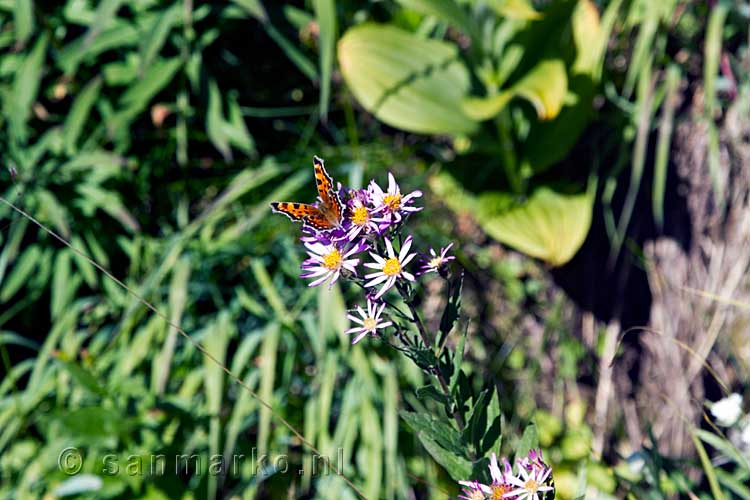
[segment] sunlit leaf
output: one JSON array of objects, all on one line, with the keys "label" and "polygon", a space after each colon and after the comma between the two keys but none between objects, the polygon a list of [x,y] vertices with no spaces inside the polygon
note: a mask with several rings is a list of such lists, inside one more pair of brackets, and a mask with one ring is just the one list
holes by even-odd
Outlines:
[{"label": "sunlit leaf", "polygon": [[525,20],[534,20],[543,17],[540,13],[535,10],[530,0],[487,0],[487,4],[501,16],[512,19]]},{"label": "sunlit leaf", "polygon": [[398,3],[409,9],[431,16],[455,26],[467,34],[472,34],[475,30],[471,19],[465,10],[454,0],[398,0]]},{"label": "sunlit leaf", "polygon": [[550,120],[556,117],[562,108],[567,90],[567,78],[565,66],[562,60],[555,59],[542,61],[512,87],[494,96],[483,98],[470,98],[464,101],[463,108],[466,114],[477,120],[486,120],[495,116],[516,96],[522,97],[529,101],[535,108],[540,120]]},{"label": "sunlit leaf", "polygon": [[446,174],[442,174],[431,179],[430,184],[433,190],[455,211],[473,214],[482,228],[495,239],[533,257],[541,259],[557,267],[569,261],[584,242],[591,223],[594,189],[579,194],[568,194],[555,191],[548,187],[539,187],[525,200],[519,201],[513,196],[507,193],[489,191],[475,196],[462,189],[453,178]]},{"label": "sunlit leaf", "polygon": [[531,171],[540,172],[561,160],[566,156],[594,115],[593,100],[600,76],[603,58],[608,38],[608,31],[602,28],[596,7],[588,0],[580,0],[576,5],[571,19],[572,37],[577,52],[568,76],[568,92],[575,97],[575,102],[562,108],[556,119],[548,122],[533,123],[524,147],[524,159]]},{"label": "sunlit leaf", "polygon": [[469,74],[458,56],[457,46],[441,41],[424,39],[406,31],[390,26],[371,24],[363,24],[349,30],[338,43],[338,57],[342,72],[347,84],[361,105],[379,119],[391,126],[412,132],[430,134],[461,134],[474,132],[478,124],[466,115],[460,105],[469,88]]}]

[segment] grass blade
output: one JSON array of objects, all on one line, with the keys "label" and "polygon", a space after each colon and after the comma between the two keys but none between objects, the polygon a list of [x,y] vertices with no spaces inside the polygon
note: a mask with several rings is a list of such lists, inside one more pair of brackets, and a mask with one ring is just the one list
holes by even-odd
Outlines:
[{"label": "grass blade", "polygon": [[666,93],[664,105],[662,109],[658,135],[654,173],[652,203],[653,211],[656,223],[659,230],[663,229],[664,217],[664,201],[669,153],[674,122],[674,115],[678,100],[678,91],[681,80],[681,72],[678,66],[670,65],[667,70],[665,83]]},{"label": "grass blade", "polygon": [[725,500],[725,497],[719,485],[713,466],[703,445],[695,432],[691,432],[691,436],[708,481],[714,500]]},{"label": "grass blade", "polygon": [[327,119],[327,115],[329,104],[331,88],[331,77],[333,66],[337,26],[336,11],[334,0],[314,0],[313,4],[318,24],[319,34],[319,57],[320,79],[320,118],[324,123]]}]

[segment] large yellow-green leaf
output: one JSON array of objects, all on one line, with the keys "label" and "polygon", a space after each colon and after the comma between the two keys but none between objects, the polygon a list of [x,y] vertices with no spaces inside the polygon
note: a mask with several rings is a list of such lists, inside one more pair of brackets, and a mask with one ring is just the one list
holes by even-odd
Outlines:
[{"label": "large yellow-green leaf", "polygon": [[469,98],[464,101],[463,106],[465,113],[476,120],[487,120],[497,115],[508,103],[513,98],[517,96],[527,99],[536,109],[538,116],[541,120],[550,120],[555,118],[559,113],[563,105],[568,86],[566,70],[563,61],[559,59],[542,60],[513,86],[497,95],[485,98]]},{"label": "large yellow-green leaf", "polygon": [[470,134],[477,128],[477,123],[463,112],[460,103],[467,95],[470,82],[468,71],[458,57],[457,49],[454,45],[440,41],[421,38],[409,32],[390,26],[367,23],[348,30],[338,43],[338,59],[345,81],[361,105],[380,120],[391,126],[411,132],[429,134]]},{"label": "large yellow-green leaf", "polygon": [[436,18],[449,23],[457,27],[466,33],[473,34],[475,29],[470,18],[462,7],[454,0],[398,0],[398,3],[407,8]]},{"label": "large yellow-green leaf", "polygon": [[534,20],[543,17],[540,13],[535,10],[530,0],[488,0],[487,4],[500,15],[511,19],[526,20]]},{"label": "large yellow-green leaf", "polygon": [[558,192],[548,187],[539,187],[523,202],[517,201],[514,196],[503,192],[487,192],[477,195],[467,192],[449,174],[440,174],[430,179],[430,186],[454,211],[471,213],[489,236],[530,256],[538,258],[556,266],[564,264],[572,258],[583,243],[590,228],[594,195],[593,188],[584,193],[568,194]]},{"label": "large yellow-green leaf", "polygon": [[594,112],[592,102],[598,85],[604,53],[611,25],[607,28],[603,27],[596,6],[589,0],[578,0],[571,18],[571,37],[577,51],[568,76],[568,92],[575,96],[573,104],[564,107],[554,121],[533,124],[527,140],[524,155],[529,168],[535,172],[540,172],[553,165],[565,157],[584,129],[589,124]]}]

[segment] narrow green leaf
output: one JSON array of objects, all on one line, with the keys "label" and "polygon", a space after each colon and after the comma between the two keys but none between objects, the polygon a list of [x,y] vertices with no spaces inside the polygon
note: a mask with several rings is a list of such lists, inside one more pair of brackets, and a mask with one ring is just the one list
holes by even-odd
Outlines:
[{"label": "narrow green leaf", "polygon": [[25,141],[27,134],[26,124],[31,114],[33,104],[36,100],[40,84],[48,41],[47,36],[43,35],[39,37],[31,51],[24,59],[14,78],[12,90],[12,96],[9,101],[10,114],[7,118],[15,138],[21,142]]},{"label": "narrow green leaf", "polygon": [[750,459],[746,458],[730,441],[712,433],[702,430],[696,430],[695,433],[702,441],[708,444],[732,460],[740,467],[750,473]]},{"label": "narrow green leaf", "polygon": [[70,227],[67,220],[69,214],[67,210],[50,191],[43,189],[39,189],[35,194],[39,202],[41,210],[41,216],[45,219],[51,222],[55,229],[65,238],[69,238],[71,234]]},{"label": "narrow green leaf", "polygon": [[307,78],[314,82],[318,80],[317,72],[313,63],[291,42],[278,30],[269,21],[263,24],[267,33],[277,44],[287,56]]},{"label": "narrow green leaf", "polygon": [[181,66],[182,62],[180,58],[176,57],[168,59],[159,59],[149,66],[142,78],[137,81],[132,85],[128,89],[122,96],[120,100],[121,105],[132,107],[138,110],[144,109],[154,96],[170,83]]},{"label": "narrow green leaf", "polygon": [[24,44],[32,33],[34,28],[33,0],[15,0],[15,5],[13,11],[13,23],[15,30],[15,34],[16,42],[19,46]]},{"label": "narrow green leaf", "polygon": [[[277,353],[281,330],[279,323],[273,322],[266,329],[260,355],[260,378],[261,382],[259,395],[262,400],[273,405],[273,389],[275,381],[277,358]],[[265,453],[268,449],[268,445],[270,434],[271,413],[269,409],[264,406],[260,410],[257,444],[259,454]]]},{"label": "narrow green leaf", "polygon": [[141,51],[140,68],[139,73],[144,74],[148,68],[155,59],[162,49],[172,28],[177,24],[180,19],[183,7],[180,3],[175,3],[160,14],[150,31],[148,32],[141,45]]},{"label": "narrow green leaf", "polygon": [[23,252],[17,260],[3,285],[2,292],[0,292],[0,302],[7,302],[11,297],[15,295],[17,291],[23,287],[37,267],[41,254],[40,248],[36,245],[32,245]]},{"label": "narrow green leaf", "polygon": [[[173,268],[169,292],[169,318],[172,325],[180,326],[184,310],[186,306],[188,293],[188,283],[190,275],[190,263],[187,257],[182,257]],[[177,339],[178,332],[176,328],[170,324],[166,339],[159,354],[154,358],[152,381],[152,388],[156,394],[162,394],[166,389]]]},{"label": "narrow green leaf", "polygon": [[65,249],[57,252],[55,260],[52,283],[50,307],[51,318],[56,319],[72,298],[77,286],[71,279],[70,272],[70,252]]},{"label": "narrow green leaf", "polygon": [[214,79],[210,79],[209,84],[209,97],[206,121],[206,131],[210,141],[228,162],[232,160],[231,144],[247,154],[252,154],[254,150],[254,143],[246,127],[238,104],[234,98],[229,98],[229,120],[224,118],[221,92]]},{"label": "narrow green leaf", "polygon": [[[209,449],[211,456],[217,456],[220,450],[221,424],[221,415],[225,374],[221,366],[204,356],[205,381],[204,386],[208,412],[210,416],[209,429]],[[230,339],[233,335],[234,329],[229,312],[225,310],[220,312],[217,319],[210,328],[210,334],[205,337],[203,344],[210,355],[221,365],[225,365],[226,361],[227,347]],[[218,483],[216,474],[211,474],[207,483],[207,499],[212,500],[216,498]]]},{"label": "narrow green leaf", "polygon": [[84,88],[76,98],[66,119],[63,129],[63,139],[65,146],[66,153],[71,156],[77,151],[77,143],[84,126],[88,121],[91,110],[99,95],[102,85],[102,81],[100,77],[95,77]]},{"label": "narrow green leaf", "polygon": [[256,19],[264,23],[267,19],[267,15],[265,10],[260,0],[232,0],[233,3],[239,6],[249,14]]},{"label": "narrow green leaf", "polygon": [[712,464],[710,459],[696,432],[692,432],[691,435],[692,439],[707,478],[714,500],[725,500],[725,497],[717,479],[713,464]]},{"label": "narrow green leaf", "polygon": [[467,326],[457,343],[453,359],[453,371],[450,378],[449,385],[449,393],[454,394],[461,371],[461,367],[463,360],[466,338],[468,331],[468,324]]},{"label": "narrow green leaf", "polygon": [[335,0],[313,0],[313,5],[318,25],[319,37],[319,43],[320,93],[320,117],[325,122],[327,118],[331,88],[331,76],[333,68],[335,44],[337,33],[337,22]]},{"label": "narrow green leaf", "polygon": [[750,488],[747,482],[747,477],[744,478],[746,482],[732,475],[723,469],[719,468],[715,469],[718,481],[741,498],[750,498]]},{"label": "narrow green leaf", "polygon": [[659,229],[663,229],[664,217],[664,197],[666,186],[666,182],[669,152],[670,150],[675,111],[678,99],[678,92],[681,79],[681,71],[677,65],[671,64],[666,72],[665,90],[666,94],[660,120],[656,150],[656,155],[654,167],[654,176],[652,193],[652,204],[655,220]]},{"label": "narrow green leaf", "polygon": [[454,278],[448,289],[450,294],[447,298],[447,303],[442,315],[439,328],[440,334],[438,344],[442,346],[449,335],[460,316],[461,306],[461,295],[462,291],[464,274],[462,269],[458,277]]},{"label": "narrow green leaf", "polygon": [[718,75],[722,48],[722,41],[723,29],[726,18],[729,11],[729,5],[724,2],[718,2],[712,8],[711,6],[705,38],[703,72],[704,94],[705,112],[708,119],[713,121],[716,105],[716,83]]}]

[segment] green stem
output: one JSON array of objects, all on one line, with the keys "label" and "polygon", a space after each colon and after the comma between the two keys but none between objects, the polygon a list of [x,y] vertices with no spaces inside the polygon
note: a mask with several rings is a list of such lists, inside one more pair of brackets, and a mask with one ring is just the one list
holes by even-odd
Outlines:
[{"label": "green stem", "polygon": [[[412,298],[410,298],[408,291],[404,286],[397,284],[397,288],[408,307],[412,316],[412,321],[417,327],[420,337],[427,348],[434,350],[432,342],[430,340],[425,327],[417,311]],[[443,374],[438,361],[434,369],[434,373],[438,381],[445,396],[453,400],[452,394]],[[455,405],[452,411],[453,418],[456,422],[458,429],[462,432],[465,426],[463,417]]]}]

